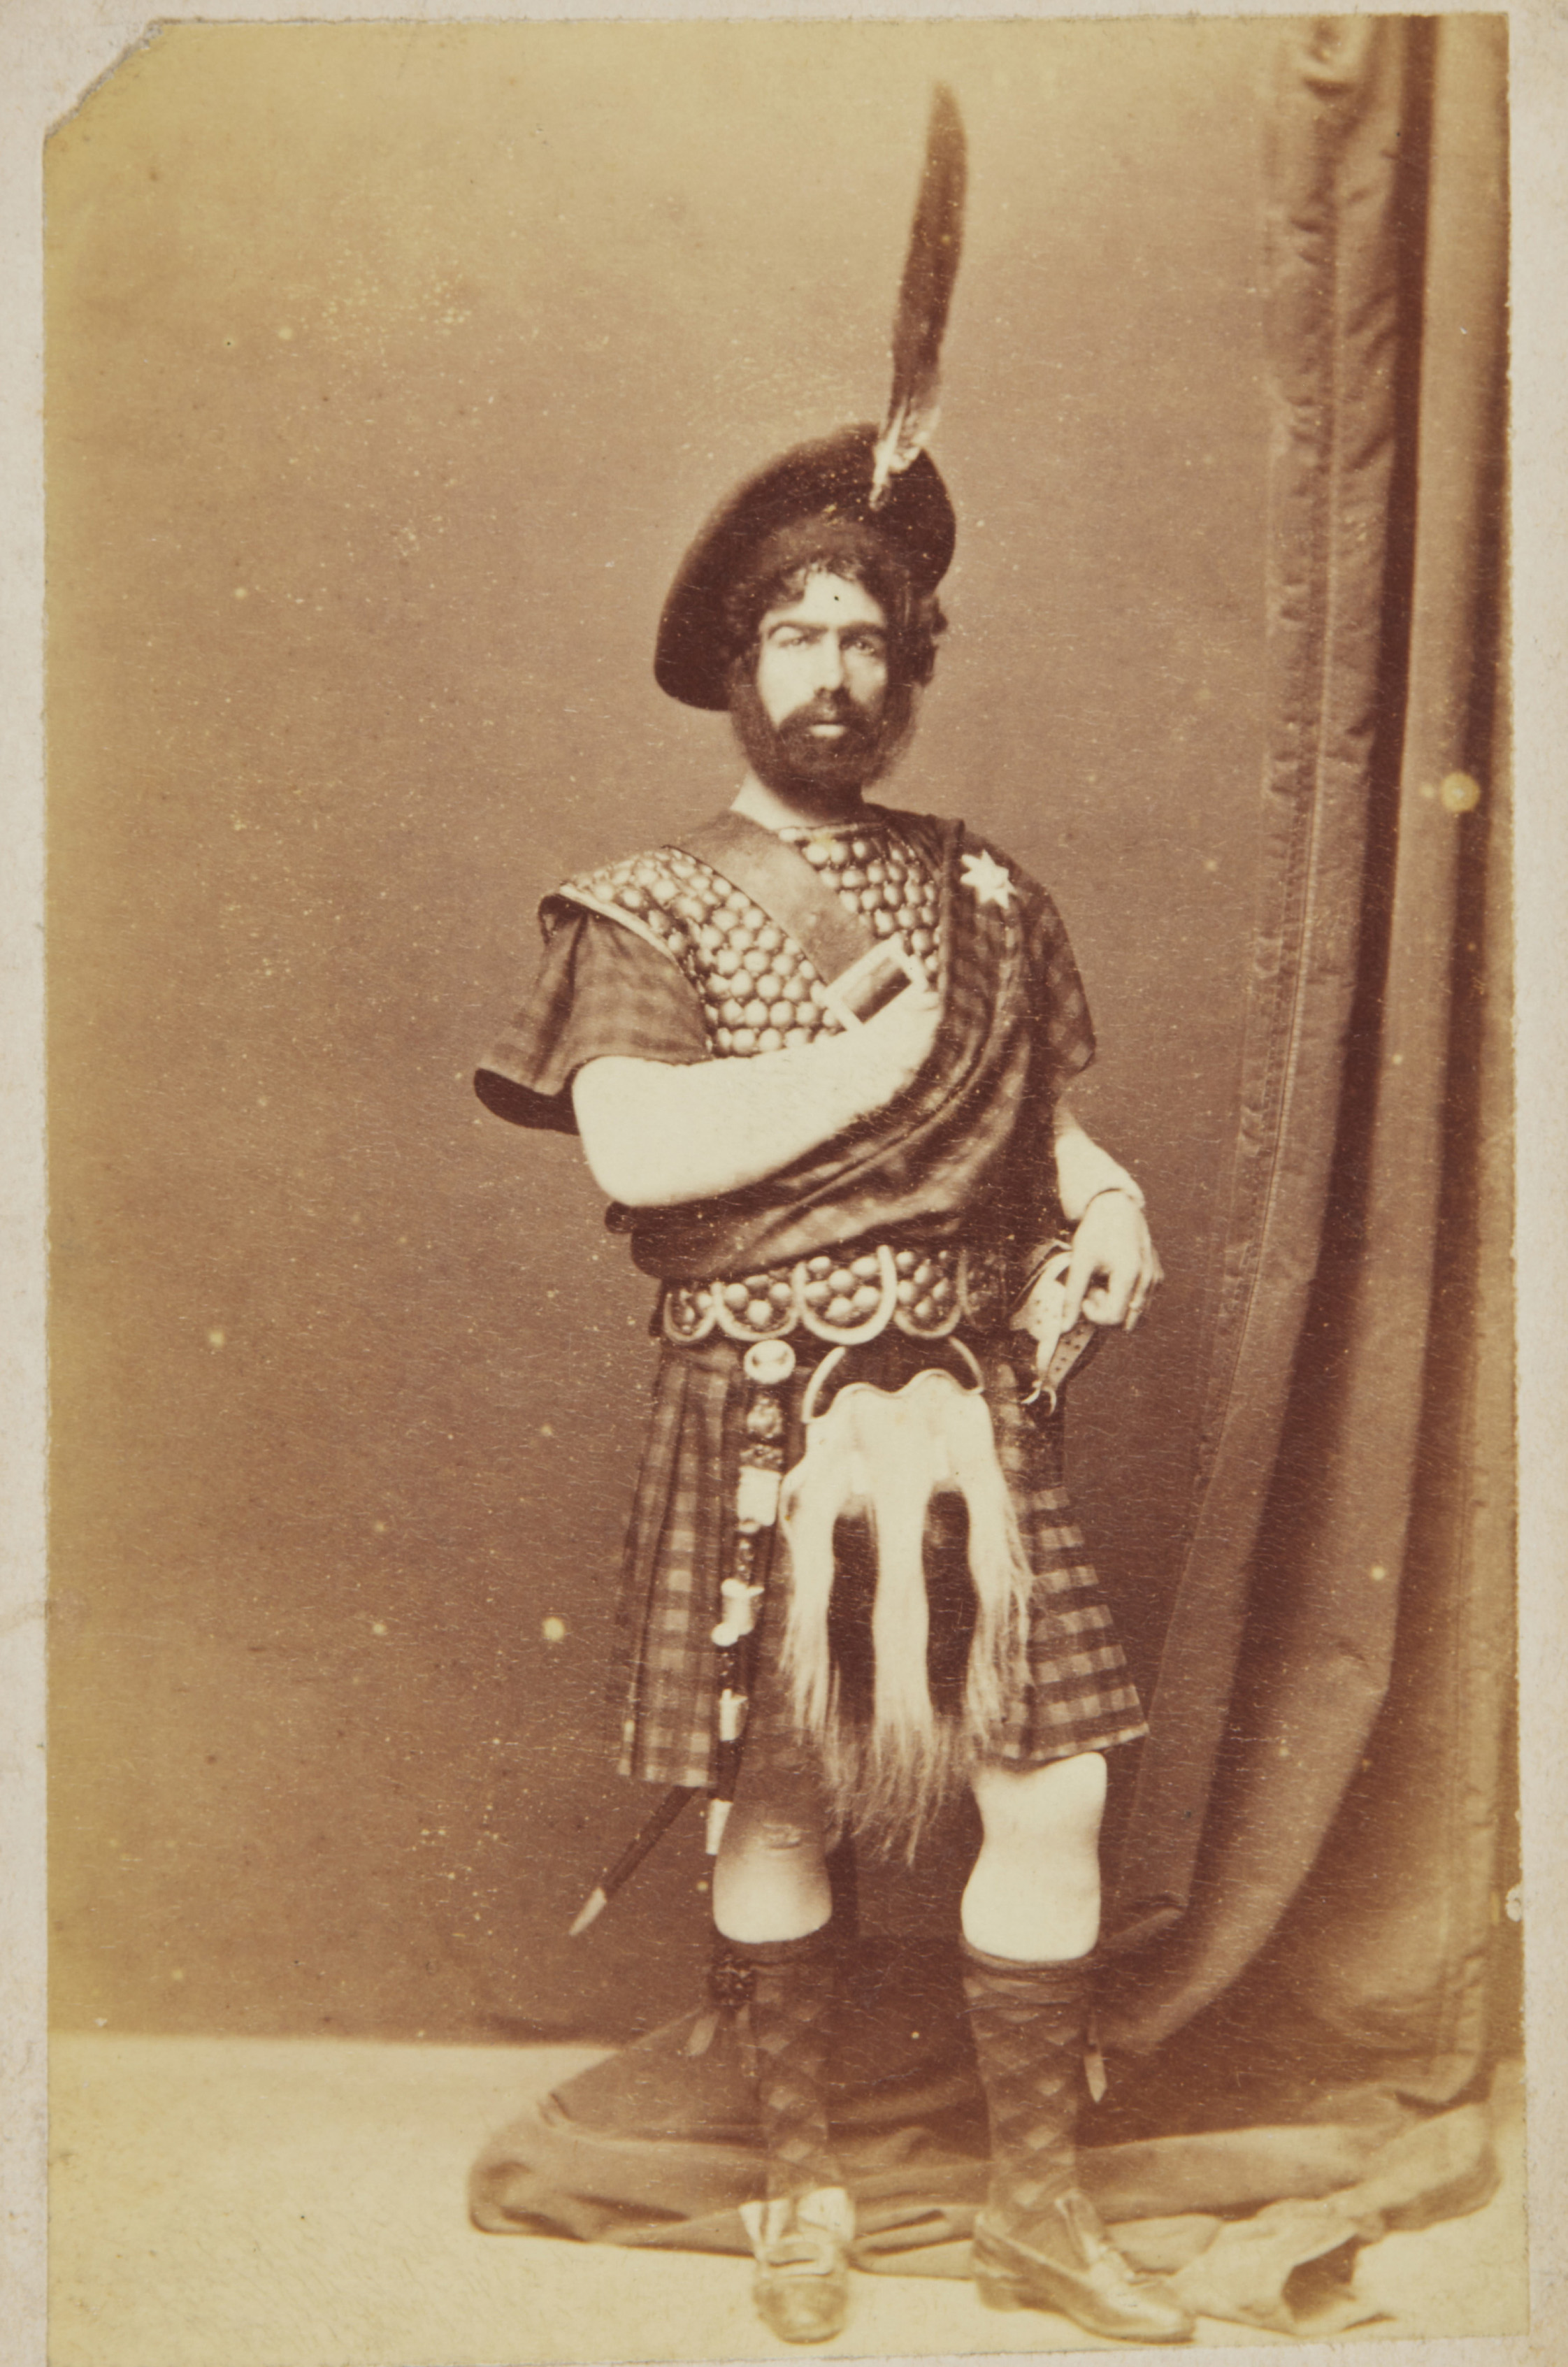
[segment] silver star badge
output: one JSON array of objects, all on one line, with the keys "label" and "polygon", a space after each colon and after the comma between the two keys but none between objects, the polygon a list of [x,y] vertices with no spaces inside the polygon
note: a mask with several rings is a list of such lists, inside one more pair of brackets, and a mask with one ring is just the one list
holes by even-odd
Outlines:
[{"label": "silver star badge", "polygon": [[1015,890],[1015,884],[1006,869],[987,852],[965,854],[961,859],[961,883],[973,890],[981,904],[995,904],[1005,911],[1009,910]]}]

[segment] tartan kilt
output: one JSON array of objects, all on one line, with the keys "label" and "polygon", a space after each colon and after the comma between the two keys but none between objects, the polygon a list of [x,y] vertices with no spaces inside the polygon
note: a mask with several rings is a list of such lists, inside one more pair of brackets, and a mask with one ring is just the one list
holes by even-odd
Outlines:
[{"label": "tartan kilt", "polygon": [[[710,1635],[719,1616],[721,1581],[733,1567],[735,1493],[748,1388],[737,1343],[711,1337],[696,1347],[665,1346],[653,1387],[653,1413],[626,1543],[619,1608],[616,1696],[622,1712],[619,1772],[665,1784],[709,1786],[713,1773],[716,1651]],[[995,1758],[1021,1769],[1137,1739],[1148,1731],[1111,1614],[1071,1514],[1062,1480],[1061,1420],[1040,1426],[1021,1408],[1017,1381],[1002,1341],[966,1334],[982,1365],[1001,1467],[1011,1490],[1035,1585],[1030,1598],[1027,1664],[1006,1702]],[[800,1409],[811,1366],[804,1359],[788,1387],[787,1464],[793,1465],[804,1448]],[[759,1646],[763,1671],[781,1625],[776,1599],[765,1606]]]}]

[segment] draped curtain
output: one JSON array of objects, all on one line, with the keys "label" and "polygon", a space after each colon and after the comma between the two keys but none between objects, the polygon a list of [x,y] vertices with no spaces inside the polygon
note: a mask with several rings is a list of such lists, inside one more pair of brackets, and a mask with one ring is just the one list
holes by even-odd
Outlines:
[{"label": "draped curtain", "polygon": [[1119,1970],[1106,2030],[1131,2055],[1167,2048],[1199,2086],[1205,2036],[1311,2078],[1357,2069],[1431,2103],[1455,2097],[1476,2074],[1495,1999],[1511,1637],[1512,1452],[1507,889],[1502,538],[1506,293],[1506,21],[1496,17],[1322,19],[1282,34],[1267,169],[1266,258],[1270,414],[1269,724],[1261,819],[1265,843],[1230,1209],[1213,1303],[1205,1421],[1186,1555],[1121,1857],[1111,1930]]}]

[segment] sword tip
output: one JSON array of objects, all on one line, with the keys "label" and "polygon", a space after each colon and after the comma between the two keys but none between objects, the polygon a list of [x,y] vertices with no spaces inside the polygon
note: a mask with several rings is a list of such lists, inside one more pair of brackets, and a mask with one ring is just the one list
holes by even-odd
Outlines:
[{"label": "sword tip", "polygon": [[595,1921],[608,1904],[608,1893],[600,1885],[593,1890],[569,1928],[568,1937],[577,1937]]}]

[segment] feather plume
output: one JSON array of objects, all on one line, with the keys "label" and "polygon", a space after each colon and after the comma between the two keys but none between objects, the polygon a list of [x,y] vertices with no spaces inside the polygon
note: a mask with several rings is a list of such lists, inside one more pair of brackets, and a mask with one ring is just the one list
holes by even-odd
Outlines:
[{"label": "feather plume", "polygon": [[940,349],[960,258],[966,180],[966,147],[961,120],[951,90],[940,84],[934,89],[924,167],[892,331],[892,378],[886,414],[874,448],[870,507],[874,512],[887,497],[892,479],[908,468],[929,442],[938,417]]}]

